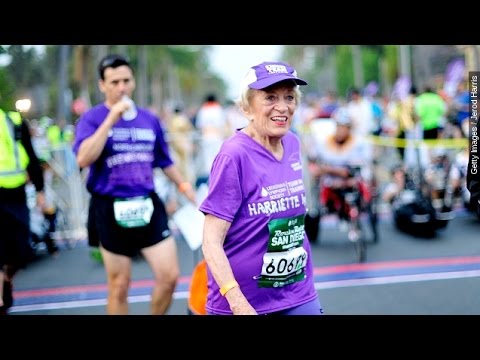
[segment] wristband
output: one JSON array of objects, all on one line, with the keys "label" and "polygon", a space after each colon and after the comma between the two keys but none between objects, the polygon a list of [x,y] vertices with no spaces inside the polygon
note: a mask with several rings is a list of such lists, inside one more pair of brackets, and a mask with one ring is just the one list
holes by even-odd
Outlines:
[{"label": "wristband", "polygon": [[184,193],[189,190],[193,188],[192,187],[190,183],[188,182],[183,182],[179,184],[178,188],[181,193]]},{"label": "wristband", "polygon": [[228,282],[223,286],[219,290],[222,296],[225,296],[226,293],[232,289],[236,287],[239,287],[239,285],[237,281],[233,280],[233,281]]}]

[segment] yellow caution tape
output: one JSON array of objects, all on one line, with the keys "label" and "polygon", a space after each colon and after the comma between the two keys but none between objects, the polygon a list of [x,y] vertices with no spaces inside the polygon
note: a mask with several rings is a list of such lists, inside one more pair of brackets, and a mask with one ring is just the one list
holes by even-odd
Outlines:
[{"label": "yellow caution tape", "polygon": [[400,148],[405,148],[409,146],[414,147],[420,147],[422,144],[429,148],[439,147],[452,149],[459,148],[464,148],[468,146],[468,139],[464,138],[434,139],[406,139],[390,137],[380,136],[376,136],[372,135],[368,137],[369,141],[375,145],[382,146],[388,146]]}]

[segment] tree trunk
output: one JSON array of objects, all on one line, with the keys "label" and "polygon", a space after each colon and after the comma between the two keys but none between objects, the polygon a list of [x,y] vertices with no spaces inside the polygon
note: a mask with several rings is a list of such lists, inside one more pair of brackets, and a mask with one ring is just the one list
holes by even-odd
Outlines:
[{"label": "tree trunk", "polygon": [[69,104],[67,104],[68,84],[68,58],[70,47],[69,45],[60,45],[59,60],[59,67],[58,71],[59,75],[58,82],[58,89],[57,106],[56,117],[55,122],[57,123],[62,120],[66,120],[67,123],[71,122],[71,118]]},{"label": "tree trunk", "polygon": [[138,68],[136,69],[138,73],[136,91],[136,101],[140,106],[145,107],[149,105],[148,102],[147,90],[148,88],[148,79],[147,72],[148,68],[147,63],[147,50],[146,45],[138,45]]}]

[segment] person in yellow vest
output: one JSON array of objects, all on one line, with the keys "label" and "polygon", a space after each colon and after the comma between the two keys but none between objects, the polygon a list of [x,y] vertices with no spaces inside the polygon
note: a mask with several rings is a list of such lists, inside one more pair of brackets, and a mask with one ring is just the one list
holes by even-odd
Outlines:
[{"label": "person in yellow vest", "polygon": [[48,126],[46,131],[47,133],[47,138],[50,144],[51,150],[56,150],[60,145],[62,141],[62,133],[60,128],[57,124],[53,124],[49,126]]},{"label": "person in yellow vest", "polygon": [[27,205],[25,186],[29,180],[33,183],[37,192],[37,202],[40,207],[44,206],[45,201],[43,173],[31,142],[29,126],[26,121],[22,119],[20,113],[11,111],[7,112],[0,109],[0,227],[2,234],[0,238],[0,284],[4,284],[0,288],[0,315],[8,315],[8,310],[13,304],[13,294],[12,279],[16,272],[27,265],[33,258],[33,249],[30,244],[30,227],[29,211]]}]

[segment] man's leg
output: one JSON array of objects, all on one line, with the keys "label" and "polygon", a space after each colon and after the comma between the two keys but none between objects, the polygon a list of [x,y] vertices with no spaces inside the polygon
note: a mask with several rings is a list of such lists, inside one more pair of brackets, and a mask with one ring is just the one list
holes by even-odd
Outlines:
[{"label": "man's leg", "polygon": [[12,282],[14,274],[17,272],[18,268],[10,265],[4,265],[4,271],[2,272],[3,276],[2,286],[2,299],[3,305],[1,310],[4,314],[8,314],[8,310],[13,304],[13,289]]},{"label": "man's leg", "polygon": [[166,313],[171,303],[173,295],[177,282],[180,273],[179,268],[177,253],[176,243],[174,238],[171,236],[152,246],[142,249],[142,253],[152,270],[155,278],[155,283],[152,294],[152,300],[151,311],[153,315],[162,315]]},{"label": "man's leg", "polygon": [[4,215],[3,226],[5,222],[9,225],[4,228],[0,227],[5,231],[4,235],[7,242],[2,248],[8,256],[3,259],[4,266],[3,267],[3,308],[7,311],[14,304],[13,293],[13,279],[18,270],[25,267],[34,257],[34,251],[30,243],[29,211],[26,204],[15,204],[9,204],[9,212]]},{"label": "man's leg", "polygon": [[100,246],[101,253],[107,276],[108,289],[107,314],[112,315],[128,315],[128,294],[130,282],[132,262],[130,257],[113,253]]}]

